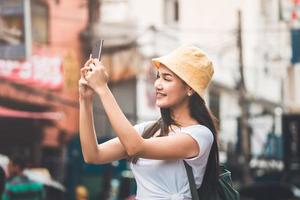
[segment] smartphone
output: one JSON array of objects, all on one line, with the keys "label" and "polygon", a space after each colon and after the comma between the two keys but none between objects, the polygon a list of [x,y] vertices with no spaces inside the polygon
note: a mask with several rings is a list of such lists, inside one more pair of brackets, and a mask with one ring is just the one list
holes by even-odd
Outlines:
[{"label": "smartphone", "polygon": [[97,43],[93,46],[92,53],[92,58],[95,59],[101,60],[101,54],[104,40],[101,39],[100,41],[96,42]]}]

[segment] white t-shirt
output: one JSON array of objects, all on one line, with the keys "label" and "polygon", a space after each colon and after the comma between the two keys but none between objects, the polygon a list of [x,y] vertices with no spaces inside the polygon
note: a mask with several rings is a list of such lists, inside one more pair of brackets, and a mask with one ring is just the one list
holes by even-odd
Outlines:
[{"label": "white t-shirt", "polygon": [[[190,200],[191,196],[189,184],[184,164],[182,160],[159,160],[138,158],[137,164],[129,163],[137,183],[137,191],[136,200]],[[194,125],[186,127],[174,129],[175,134],[181,133],[190,135],[197,141],[200,150],[200,154],[193,158],[184,160],[192,167],[197,189],[201,186],[210,150],[214,139],[211,131],[206,127],[202,125]],[[146,122],[134,126],[140,135],[141,135],[148,124],[154,122]]]}]

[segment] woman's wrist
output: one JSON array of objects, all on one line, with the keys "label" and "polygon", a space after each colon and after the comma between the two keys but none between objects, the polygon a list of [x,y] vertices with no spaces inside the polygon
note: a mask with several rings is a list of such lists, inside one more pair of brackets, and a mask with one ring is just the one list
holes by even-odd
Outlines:
[{"label": "woman's wrist", "polygon": [[98,87],[95,91],[100,97],[104,95],[106,95],[109,90],[107,83],[106,85],[104,85],[100,87]]},{"label": "woman's wrist", "polygon": [[92,104],[93,98],[94,97],[83,97],[79,96],[79,103],[86,104]]}]

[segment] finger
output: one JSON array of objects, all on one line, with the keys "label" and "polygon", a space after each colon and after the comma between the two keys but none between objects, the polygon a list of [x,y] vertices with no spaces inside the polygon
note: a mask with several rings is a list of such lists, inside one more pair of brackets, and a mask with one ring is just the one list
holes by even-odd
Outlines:
[{"label": "finger", "polygon": [[106,79],[109,79],[109,75],[106,70],[104,72],[106,77],[108,78]]},{"label": "finger", "polygon": [[90,65],[92,62],[92,60],[88,60],[85,64],[84,66],[86,67]]},{"label": "finger", "polygon": [[94,70],[95,71],[101,70],[105,70],[105,67],[102,63],[102,62],[97,59],[93,59],[93,62],[94,66],[92,67]]},{"label": "finger", "polygon": [[86,76],[84,78],[87,82],[88,84],[89,79],[90,79],[93,72],[87,72]]},{"label": "finger", "polygon": [[80,69],[83,71],[88,70],[91,68],[88,66],[86,66]]},{"label": "finger", "polygon": [[85,69],[86,71],[85,67],[84,67],[80,69],[80,74],[82,79],[83,78],[85,74]]},{"label": "finger", "polygon": [[84,66],[88,66],[89,64],[93,62],[93,59],[90,58],[85,64]]},{"label": "finger", "polygon": [[83,78],[81,78],[80,77],[79,82],[85,82],[87,81]]},{"label": "finger", "polygon": [[79,88],[83,88],[88,87],[88,85],[81,82],[79,83],[77,84],[79,84]]},{"label": "finger", "polygon": [[80,70],[81,74],[82,73],[86,70],[86,67],[82,67]]},{"label": "finger", "polygon": [[104,67],[102,63],[97,59],[93,59],[93,64],[94,62],[95,66],[100,67]]},{"label": "finger", "polygon": [[84,78],[85,74],[85,70],[82,68],[80,71],[80,78]]},{"label": "finger", "polygon": [[84,66],[86,66],[90,63],[92,59],[90,58],[85,62]]},{"label": "finger", "polygon": [[90,71],[88,70],[84,70],[86,71],[82,72],[81,78],[86,80],[87,75],[89,75]]},{"label": "finger", "polygon": [[91,68],[87,67],[82,67],[84,68],[81,68],[80,72],[81,70],[81,78],[84,78],[89,70]]},{"label": "finger", "polygon": [[88,82],[84,79],[80,79],[79,82],[80,85],[88,85]]},{"label": "finger", "polygon": [[90,54],[89,59],[92,59],[92,54]]},{"label": "finger", "polygon": [[89,67],[90,69],[94,69],[96,67],[95,64],[91,63],[90,62]]}]

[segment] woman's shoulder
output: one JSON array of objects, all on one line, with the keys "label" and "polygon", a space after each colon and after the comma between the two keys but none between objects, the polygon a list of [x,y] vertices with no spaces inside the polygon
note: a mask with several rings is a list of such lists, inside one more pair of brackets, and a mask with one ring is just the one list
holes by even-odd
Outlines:
[{"label": "woman's shoulder", "polygon": [[194,124],[196,125],[192,125],[185,127],[181,128],[182,132],[186,132],[197,135],[201,135],[202,137],[205,136],[211,139],[213,139],[213,134],[211,130],[207,127],[203,125],[199,124]]},{"label": "woman's shoulder", "polygon": [[190,129],[199,130],[203,130],[211,132],[211,130],[207,127],[201,124],[195,124],[191,125],[184,127],[180,128],[183,129]]}]

